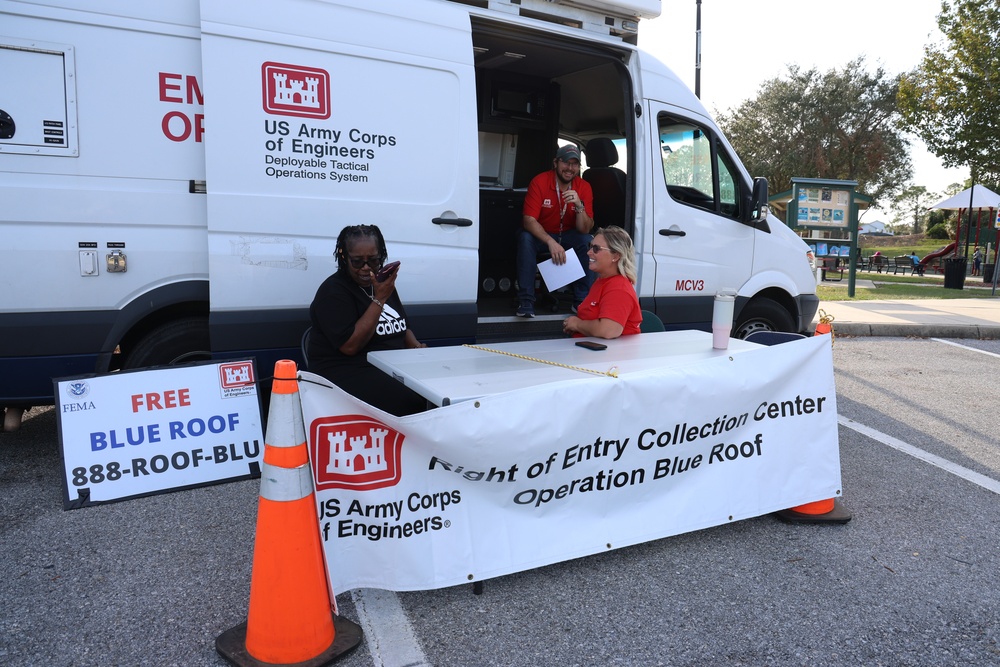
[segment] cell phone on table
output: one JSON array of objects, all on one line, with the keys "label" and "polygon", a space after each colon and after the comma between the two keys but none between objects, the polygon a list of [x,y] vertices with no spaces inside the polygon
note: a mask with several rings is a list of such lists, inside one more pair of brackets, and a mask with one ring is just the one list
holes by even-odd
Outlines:
[{"label": "cell phone on table", "polygon": [[579,341],[574,344],[580,347],[590,350],[597,351],[603,350],[607,348],[607,345],[591,341]]},{"label": "cell phone on table", "polygon": [[400,261],[394,261],[382,267],[376,274],[375,278],[377,282],[384,282],[390,275],[396,271],[400,264]]}]

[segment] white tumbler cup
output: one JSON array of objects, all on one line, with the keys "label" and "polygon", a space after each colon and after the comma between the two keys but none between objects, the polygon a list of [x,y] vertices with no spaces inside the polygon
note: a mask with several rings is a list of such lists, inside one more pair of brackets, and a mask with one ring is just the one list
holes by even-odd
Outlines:
[{"label": "white tumbler cup", "polygon": [[725,290],[717,292],[714,301],[712,329],[713,333],[713,349],[727,349],[732,328],[734,312],[735,291]]}]

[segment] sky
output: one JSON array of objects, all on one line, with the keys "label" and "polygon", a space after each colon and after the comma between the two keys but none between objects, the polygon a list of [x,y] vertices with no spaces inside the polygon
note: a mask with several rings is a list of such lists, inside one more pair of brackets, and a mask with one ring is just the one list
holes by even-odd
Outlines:
[{"label": "sky", "polygon": [[[865,56],[869,72],[881,65],[890,76],[914,69],[922,60],[925,45],[942,41],[936,22],[942,0],[840,0],[834,3],[817,0],[701,0],[701,100],[712,115],[731,109],[756,95],[763,81],[786,75],[790,63],[805,69],[815,67],[822,72],[841,67],[858,56]],[[695,86],[696,20],[697,0],[662,0],[660,17],[639,23],[639,46],[670,66],[693,91]],[[946,186],[968,179],[968,169],[945,169],[938,158],[929,153],[920,141],[912,137],[911,157],[914,175],[910,185],[922,185],[932,192],[942,192]],[[862,214],[861,223],[892,222],[892,211],[873,209]]]}]

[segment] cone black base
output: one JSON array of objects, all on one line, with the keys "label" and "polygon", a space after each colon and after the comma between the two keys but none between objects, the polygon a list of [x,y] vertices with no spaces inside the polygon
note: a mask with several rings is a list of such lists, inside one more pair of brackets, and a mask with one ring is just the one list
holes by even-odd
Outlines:
[{"label": "cone black base", "polygon": [[[335,640],[327,649],[315,657],[306,661],[294,663],[285,663],[289,667],[324,667],[356,648],[360,642],[363,635],[361,627],[348,619],[334,615]],[[246,649],[246,639],[247,623],[245,622],[222,633],[216,640],[216,650],[227,662],[238,667],[277,667],[275,663],[262,662],[249,654]]]},{"label": "cone black base", "polygon": [[844,508],[839,498],[834,500],[834,509],[823,514],[809,514],[795,511],[794,509],[788,509],[775,512],[774,515],[783,521],[790,523],[821,524],[829,523],[842,524],[846,524],[852,519],[852,515],[848,510]]}]

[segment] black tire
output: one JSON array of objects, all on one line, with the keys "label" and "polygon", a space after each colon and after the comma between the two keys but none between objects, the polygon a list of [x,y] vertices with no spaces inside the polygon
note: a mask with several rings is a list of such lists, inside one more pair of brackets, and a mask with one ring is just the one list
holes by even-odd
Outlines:
[{"label": "black tire", "polygon": [[779,304],[769,299],[760,299],[749,303],[743,310],[732,334],[733,338],[744,339],[748,335],[757,331],[773,331],[795,333],[795,325],[790,313]]},{"label": "black tire", "polygon": [[127,353],[122,369],[133,369],[155,366],[176,365],[196,361],[211,360],[210,342],[207,317],[192,316],[169,322],[154,329],[138,340]]}]

